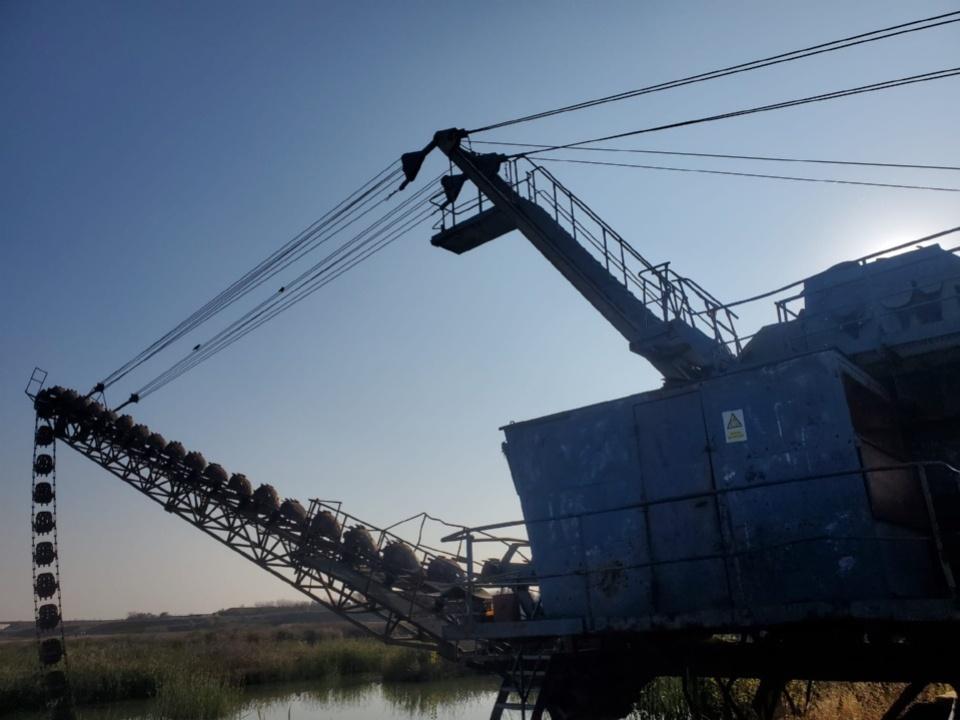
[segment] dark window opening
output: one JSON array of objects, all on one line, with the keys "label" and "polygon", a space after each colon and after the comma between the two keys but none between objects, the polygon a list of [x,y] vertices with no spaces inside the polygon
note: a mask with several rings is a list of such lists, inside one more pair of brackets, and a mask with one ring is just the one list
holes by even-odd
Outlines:
[{"label": "dark window opening", "polygon": [[926,504],[915,470],[909,467],[894,467],[904,463],[907,459],[896,407],[886,398],[850,377],[844,376],[844,387],[854,430],[857,435],[861,465],[866,470],[875,469],[864,473],[872,511],[875,518],[881,521],[922,530],[929,526]]}]

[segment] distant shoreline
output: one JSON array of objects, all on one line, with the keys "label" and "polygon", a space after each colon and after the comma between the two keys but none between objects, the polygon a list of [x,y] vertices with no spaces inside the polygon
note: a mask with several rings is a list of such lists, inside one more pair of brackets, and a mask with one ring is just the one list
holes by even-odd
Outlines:
[{"label": "distant shoreline", "polygon": [[[332,629],[351,627],[349,623],[325,608],[315,603],[260,607],[239,607],[229,608],[206,614],[175,615],[167,613],[130,613],[127,618],[103,619],[66,619],[63,624],[66,637],[92,637],[135,634],[159,634],[223,629],[240,625],[274,627],[279,625],[300,624],[317,625]],[[0,642],[15,640],[27,640],[35,637],[34,619],[0,622]]]}]

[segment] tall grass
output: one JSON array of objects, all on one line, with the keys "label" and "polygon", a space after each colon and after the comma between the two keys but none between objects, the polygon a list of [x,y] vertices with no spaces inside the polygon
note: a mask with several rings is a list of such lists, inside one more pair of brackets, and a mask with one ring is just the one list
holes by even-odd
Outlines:
[{"label": "tall grass", "polygon": [[149,717],[153,720],[214,720],[232,713],[239,709],[242,699],[241,688],[231,684],[223,677],[204,672],[181,671],[172,673],[164,678],[159,684]]},{"label": "tall grass", "polygon": [[[78,705],[126,699],[156,698],[157,720],[164,719],[220,717],[236,701],[242,688],[249,685],[363,675],[391,681],[420,681],[466,673],[464,669],[441,661],[434,655],[405,648],[387,647],[372,639],[332,635],[309,628],[283,628],[276,630],[228,630],[181,635],[125,636],[91,639],[68,639],[71,686]],[[42,695],[36,678],[36,646],[31,642],[0,644],[0,712],[42,707]]]},{"label": "tall grass", "polygon": [[635,711],[630,715],[631,720],[689,720],[692,715],[682,688],[682,682],[677,678],[656,678],[643,689],[635,705]]},{"label": "tall grass", "polygon": [[[192,633],[68,639],[71,684],[78,705],[129,699],[152,699],[150,720],[207,720],[235,714],[240,707],[244,687],[270,683],[330,680],[348,677],[398,682],[432,681],[467,674],[466,669],[440,660],[434,653],[383,645],[368,637],[350,637],[313,627],[288,626],[272,629],[242,627]],[[695,720],[724,717],[720,687],[713,679],[689,683],[686,694],[679,678],[659,678],[643,689],[632,718],[636,720]],[[790,713],[788,717],[826,718],[880,715],[900,686],[877,684],[818,683],[812,692],[810,712],[806,712],[805,684],[791,683],[790,692],[801,712]],[[0,643],[0,716],[13,710],[41,709],[43,698],[36,678],[37,656],[34,642]],[[756,682],[742,679],[731,690],[742,717],[751,718],[750,701]],[[694,710],[687,704],[687,694],[694,698]]]}]

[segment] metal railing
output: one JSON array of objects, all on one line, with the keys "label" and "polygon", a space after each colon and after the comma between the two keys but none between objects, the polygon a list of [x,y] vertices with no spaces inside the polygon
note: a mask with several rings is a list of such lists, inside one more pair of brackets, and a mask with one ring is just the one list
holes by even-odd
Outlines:
[{"label": "metal railing", "polygon": [[[546,169],[525,158],[514,158],[505,165],[506,182],[520,197],[536,204],[552,216],[555,222],[592,254],[604,268],[662,321],[679,320],[700,330],[728,348],[735,355],[740,352],[740,343],[735,326],[736,314],[694,281],[675,272],[668,262],[653,264]],[[492,203],[479,192],[476,196],[464,201],[443,206],[435,230],[443,230],[491,207]]]},{"label": "metal railing", "polygon": [[[464,528],[422,513],[380,529],[344,511],[340,503],[313,499],[304,515],[285,513],[283,504],[272,507],[260,503],[247,491],[207,478],[181,460],[146,442],[145,436],[119,427],[116,417],[97,404],[79,400],[55,405],[48,417],[55,436],[165,508],[359,627],[387,642],[436,649],[448,656],[476,652],[480,647],[451,647],[443,638],[443,627],[465,622],[484,606],[463,590],[472,587],[472,549],[461,542],[451,551],[430,546],[425,537],[428,530],[436,537],[443,533],[429,524],[460,531]],[[355,553],[344,540],[348,526],[362,526],[372,535],[372,547],[369,553]],[[322,512],[330,512],[338,531],[324,535],[312,522]],[[393,543],[405,545],[407,561],[397,563],[383,552]],[[502,553],[515,553],[514,542],[485,536]],[[440,573],[430,572],[433,562],[446,563]]]},{"label": "metal railing", "polygon": [[[789,295],[773,300],[777,323],[783,323],[798,319],[801,315],[806,294],[803,288],[806,279],[797,281],[779,289],[729,303],[722,303],[694,281],[674,272],[669,262],[654,264],[647,260],[548,171],[526,158],[512,158],[504,166],[505,181],[518,195],[537,204],[552,215],[553,219],[594,255],[608,271],[663,320],[678,319],[701,330],[722,344],[736,357],[740,354],[743,345],[752,335],[740,336],[734,326],[738,316],[732,309],[792,291]],[[442,230],[493,205],[478,192],[475,197],[460,203],[444,206],[435,229]],[[921,247],[945,236],[960,232],[957,227],[866,255],[852,261],[862,266]],[[960,254],[960,246],[946,249],[949,253]]]},{"label": "metal railing", "polygon": [[[196,481],[187,469],[117,432],[111,425],[101,427],[92,419],[58,416],[50,422],[59,438],[161,505],[350,621],[389,642],[451,650],[444,638],[446,626],[472,627],[489,620],[496,590],[528,599],[514,619],[535,620],[542,618],[540,584],[547,579],[581,576],[589,591],[590,577],[599,573],[710,559],[729,562],[737,557],[815,542],[866,541],[877,543],[927,543],[936,557],[950,597],[957,598],[952,552],[960,535],[960,520],[942,528],[937,496],[931,490],[928,472],[937,469],[940,483],[953,482],[954,499],[960,503],[960,470],[944,462],[915,462],[866,467],[719,488],[595,510],[470,527],[448,524],[422,513],[387,528],[375,528],[343,510],[340,504],[313,499],[305,521],[291,519],[276,512],[265,514],[233,490]],[[585,517],[743,493],[753,493],[780,486],[826,480],[868,482],[874,474],[898,471],[902,481],[918,483],[923,510],[921,527],[908,537],[901,531],[883,534],[883,523],[874,523],[872,534],[805,533],[773,543],[737,547],[725,542],[717,553],[608,566],[579,566],[564,572],[538,574],[526,551],[531,543],[524,537],[498,535],[502,530],[570,520],[582,523]],[[341,532],[350,524],[362,525],[376,535],[374,552],[360,558],[346,549]],[[416,566],[394,567],[384,556],[384,550],[393,542],[405,542],[416,558]],[[434,548],[423,539],[428,522],[455,529],[440,542],[457,544],[451,551]],[[335,537],[320,537],[311,530],[313,518],[325,510],[335,517],[340,530]],[[494,640],[455,647],[454,654],[500,652]],[[430,576],[430,564],[441,559],[457,568],[456,576],[441,580]],[[416,540],[404,538],[396,528],[416,526]]]},{"label": "metal railing", "polygon": [[[479,580],[480,574],[475,570],[478,564],[500,557],[518,555],[526,562],[530,559],[518,549],[525,541],[497,537],[481,531],[458,541],[454,551],[433,547],[423,540],[427,522],[460,532],[467,530],[466,526],[449,523],[423,512],[384,528],[378,528],[344,511],[340,503],[311,498],[306,527],[310,526],[314,517],[322,512],[330,512],[341,530],[339,538],[331,538],[308,534],[302,541],[302,552],[308,556],[324,556],[333,561],[349,563],[370,581],[386,586],[410,602],[406,616],[414,618],[418,608],[429,608],[451,625],[469,622],[486,611],[472,600],[476,590],[490,585]],[[361,527],[370,532],[374,540],[374,551],[362,557],[350,557],[341,536],[349,527]],[[391,569],[383,551],[393,543],[403,544],[413,552],[417,562],[417,569]],[[444,580],[430,579],[430,564],[438,560],[453,564],[459,571],[456,579]],[[486,554],[479,560],[474,548],[476,542],[488,543],[501,546],[502,556]],[[416,528],[416,539],[396,532],[397,527],[413,524]],[[355,588],[361,601],[356,606],[356,612],[363,612],[366,606],[365,586]],[[464,591],[462,596],[449,591],[454,588]],[[341,607],[349,612],[351,608],[341,602]]]},{"label": "metal railing", "polygon": [[[708,560],[721,560],[728,562],[739,557],[786,549],[814,542],[856,541],[884,544],[928,543],[935,556],[943,584],[952,599],[959,598],[952,560],[960,560],[949,556],[946,541],[947,537],[960,538],[960,527],[946,529],[942,527],[937,498],[931,491],[928,472],[935,468],[954,482],[960,501],[960,469],[941,461],[918,461],[766,481],[744,486],[727,487],[620,505],[608,508],[553,516],[495,523],[467,528],[444,537],[444,542],[465,542],[469,558],[473,544],[485,541],[499,531],[547,523],[569,521],[580,523],[587,517],[631,510],[643,510],[656,506],[714,498],[726,495],[761,491],[781,486],[828,480],[868,481],[872,474],[909,470],[902,477],[905,482],[917,482],[922,499],[924,516],[924,529],[911,537],[901,533],[883,534],[876,523],[885,521],[874,517],[874,535],[836,535],[832,534],[806,535],[774,543],[758,544],[743,548],[734,548],[723,542],[721,551],[707,555],[692,555],[660,560],[654,559],[639,563],[581,567],[566,572],[536,573],[536,562],[532,562],[527,573],[486,578],[476,577],[471,570],[466,579],[469,586],[510,590],[521,588],[532,590],[537,596],[537,613],[540,609],[539,584],[546,580],[575,577],[582,577],[589,593],[589,578],[598,574]],[[476,621],[475,616],[459,622],[463,624]],[[583,527],[578,525],[578,535],[582,537]],[[576,548],[570,548],[571,553],[576,554]],[[484,539],[477,539],[482,532]]]},{"label": "metal railing", "polygon": [[[800,291],[774,301],[777,313],[777,322],[783,322],[798,319],[803,311],[807,294],[806,289]],[[885,259],[891,251],[878,252],[855,261],[858,265],[863,266]],[[863,301],[851,301],[843,305],[831,308],[831,314],[844,309],[854,310]],[[913,307],[956,297],[956,293],[943,298],[938,297],[918,304],[914,304]],[[854,280],[849,280],[830,286],[830,290],[855,282],[862,281],[858,278]],[[879,299],[889,298],[902,293],[904,289],[898,289]],[[954,254],[960,254],[960,246],[947,248],[946,252]],[[881,272],[893,272],[902,270],[903,265],[898,265]],[[960,276],[951,276],[943,279],[947,281],[955,281],[960,280]],[[791,287],[795,287],[806,281],[800,281]],[[921,258],[918,262],[927,258]],[[807,315],[808,319],[813,316]]]}]

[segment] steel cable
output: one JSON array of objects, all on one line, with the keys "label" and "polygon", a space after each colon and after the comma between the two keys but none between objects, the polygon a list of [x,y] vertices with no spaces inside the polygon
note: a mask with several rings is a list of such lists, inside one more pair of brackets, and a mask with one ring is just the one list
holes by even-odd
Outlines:
[{"label": "steel cable", "polygon": [[[791,163],[825,164],[830,165],[909,169],[947,171],[960,171],[960,166],[868,161],[861,161],[815,158],[802,158],[778,156],[751,155],[641,149],[637,148],[626,148],[578,146],[569,148],[569,150],[608,153],[624,153],[740,160]],[[557,147],[549,144],[472,140],[473,144],[516,147],[540,148],[547,149]]]},{"label": "steel cable", "polygon": [[[181,338],[280,271],[298,260],[357,219],[349,220],[362,208],[384,193],[401,171],[392,163],[381,171],[316,221],[262,261],[177,325],[101,381],[103,387],[108,387]],[[360,217],[370,211],[369,207]]]},{"label": "steel cable", "polygon": [[886,183],[825,178],[819,178],[796,176],[788,176],[695,168],[690,168],[584,160],[568,158],[540,157],[539,162],[558,162],[598,166],[641,169],[717,175],[814,183],[826,183],[848,185],[944,192],[960,192],[960,188]]},{"label": "steel cable", "polygon": [[750,71],[859,45],[954,23],[960,21],[960,11],[950,12],[847,37],[760,59],[686,77],[594,99],[483,126],[468,132],[473,134],[527,122],[621,100]]},{"label": "steel cable", "polygon": [[[390,233],[400,224],[403,233],[436,212],[432,209],[417,214],[431,199],[422,197],[432,188],[430,183],[364,228],[286,285],[227,326],[140,388],[136,394],[143,398],[222,350],[278,314],[366,259],[400,236],[397,232]],[[414,222],[403,222],[416,213]],[[363,252],[372,245],[376,248],[371,252]]]},{"label": "steel cable", "polygon": [[960,66],[924,73],[816,95],[692,119],[681,121],[564,144],[551,146],[511,155],[510,158],[528,156],[556,150],[565,149],[649,133],[721,120],[845,97],[897,87],[947,78],[960,75]]},{"label": "steel cable", "polygon": [[380,242],[336,271],[319,278],[316,282],[296,295],[287,298],[282,302],[262,308],[223,331],[208,342],[207,352],[193,356],[187,356],[176,366],[167,371],[146,386],[138,393],[142,398],[154,392],[241,339],[254,330],[313,293],[379,251],[436,212],[432,209],[428,209]]}]

